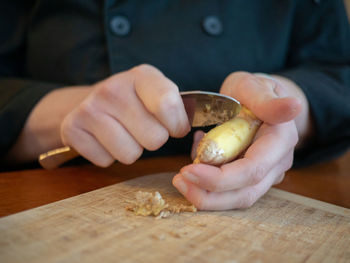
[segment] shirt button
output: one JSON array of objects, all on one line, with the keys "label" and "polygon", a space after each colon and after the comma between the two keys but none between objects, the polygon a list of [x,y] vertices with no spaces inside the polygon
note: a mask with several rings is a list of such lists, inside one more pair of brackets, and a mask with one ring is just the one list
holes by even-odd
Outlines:
[{"label": "shirt button", "polygon": [[222,23],[218,17],[213,15],[211,15],[205,17],[202,22],[202,26],[205,32],[210,35],[213,36],[217,36],[223,33],[223,27]]},{"label": "shirt button", "polygon": [[117,36],[125,36],[129,34],[131,30],[131,26],[129,20],[124,16],[120,15],[116,15],[110,19],[110,28],[113,33]]}]

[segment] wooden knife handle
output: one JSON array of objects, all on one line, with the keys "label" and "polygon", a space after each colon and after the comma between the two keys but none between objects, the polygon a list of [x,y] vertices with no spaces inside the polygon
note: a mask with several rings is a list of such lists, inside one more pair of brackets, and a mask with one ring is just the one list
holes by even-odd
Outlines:
[{"label": "wooden knife handle", "polygon": [[58,167],[64,163],[79,156],[79,153],[72,148],[68,146],[63,147],[55,149],[42,154],[39,156],[38,160],[42,167],[48,170],[50,170],[54,169]]}]

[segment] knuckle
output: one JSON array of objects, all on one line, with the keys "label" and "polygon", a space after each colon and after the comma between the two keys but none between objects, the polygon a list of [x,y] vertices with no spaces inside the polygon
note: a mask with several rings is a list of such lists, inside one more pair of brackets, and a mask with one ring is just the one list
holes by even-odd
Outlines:
[{"label": "knuckle", "polygon": [[152,72],[160,72],[157,68],[149,64],[142,64],[138,65],[132,68],[131,71],[136,74],[142,73],[141,74]]},{"label": "knuckle", "polygon": [[246,83],[251,81],[252,77],[253,76],[249,73],[241,71],[239,71],[237,72],[232,73],[227,77],[231,80],[233,80],[237,81],[241,83]]},{"label": "knuckle", "polygon": [[245,87],[248,86],[252,85],[252,79],[253,81],[252,74],[242,71],[238,71],[232,73],[228,75],[224,81],[222,86],[221,91],[228,94],[237,96],[238,91],[242,89],[245,90]]},{"label": "knuckle", "polygon": [[238,71],[234,72],[228,75],[226,78],[227,81],[238,80],[239,80],[248,76],[250,76],[250,74],[246,72],[241,71]]},{"label": "knuckle", "polygon": [[114,101],[122,102],[125,100],[124,93],[120,91],[122,90],[118,81],[113,81],[113,83],[111,82],[107,82],[102,85],[96,90],[96,94],[99,99],[99,100],[106,101]]},{"label": "knuckle", "polygon": [[76,125],[75,120],[69,116],[64,119],[61,125],[60,130],[61,136],[63,143],[68,144],[72,141],[73,134],[75,133]]},{"label": "knuckle", "polygon": [[242,208],[249,208],[253,206],[257,200],[258,198],[257,193],[254,189],[250,189],[244,196],[241,200],[239,207]]},{"label": "knuckle", "polygon": [[[169,90],[163,94],[161,96],[159,101],[158,112],[156,115],[160,116],[164,116],[164,113],[168,112],[172,113],[181,112],[180,110],[183,108],[183,104],[179,96],[178,89],[176,85],[169,85],[175,87],[171,90]],[[183,110],[183,114],[176,114],[173,116],[166,117],[168,118],[173,118],[165,121],[165,125],[171,136],[176,138],[184,136],[189,130],[189,125],[188,121],[187,116]]]},{"label": "knuckle", "polygon": [[[178,101],[178,95],[174,92],[173,91],[168,89],[168,90],[164,92],[160,95],[159,104],[159,111],[165,112],[169,111],[174,113],[175,109],[181,106],[180,101],[179,99]],[[169,85],[170,87],[174,85]]]},{"label": "knuckle", "polygon": [[266,170],[265,166],[264,166],[260,164],[255,164],[257,165],[251,166],[253,167],[250,174],[250,185],[254,185],[260,182],[265,176],[267,171]]},{"label": "knuckle", "polygon": [[88,101],[85,101],[81,103],[77,109],[77,118],[84,120],[88,119],[94,116],[96,112],[96,108],[94,104],[92,102]]},{"label": "knuckle", "polygon": [[254,82],[254,79],[251,74],[247,73],[239,73],[239,74],[238,78],[237,76],[238,86],[243,87],[241,88],[248,87],[254,85],[253,80]]},{"label": "knuckle", "polygon": [[212,180],[208,183],[208,185],[207,190],[211,192],[222,192],[226,190],[226,186],[222,184],[224,183],[221,182],[227,181],[222,178],[216,178]]},{"label": "knuckle", "polygon": [[221,191],[220,187],[217,182],[210,182],[208,186],[206,188],[208,191],[213,192],[219,192]]},{"label": "knuckle", "polygon": [[97,96],[103,99],[108,99],[111,93],[111,84],[109,83],[104,83],[104,84],[99,86],[96,90],[96,92]]}]

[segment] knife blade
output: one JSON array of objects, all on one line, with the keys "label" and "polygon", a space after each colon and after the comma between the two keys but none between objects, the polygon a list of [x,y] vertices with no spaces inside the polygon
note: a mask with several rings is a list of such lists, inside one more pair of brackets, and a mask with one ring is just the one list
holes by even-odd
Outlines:
[{"label": "knife blade", "polygon": [[231,97],[221,94],[213,92],[203,91],[183,91],[185,92],[180,92],[186,111],[189,121],[192,127],[201,127],[213,125],[222,123],[231,119],[237,115],[241,109],[241,105],[238,101]]}]

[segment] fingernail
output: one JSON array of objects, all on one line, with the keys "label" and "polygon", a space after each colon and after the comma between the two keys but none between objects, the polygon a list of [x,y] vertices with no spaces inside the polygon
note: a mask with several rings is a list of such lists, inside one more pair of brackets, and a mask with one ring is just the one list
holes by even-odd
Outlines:
[{"label": "fingernail", "polygon": [[187,192],[187,186],[186,184],[181,177],[179,177],[174,181],[174,185],[182,194],[186,194]]},{"label": "fingernail", "polygon": [[191,173],[185,171],[180,174],[187,180],[195,184],[198,184],[199,180],[198,177]]}]

